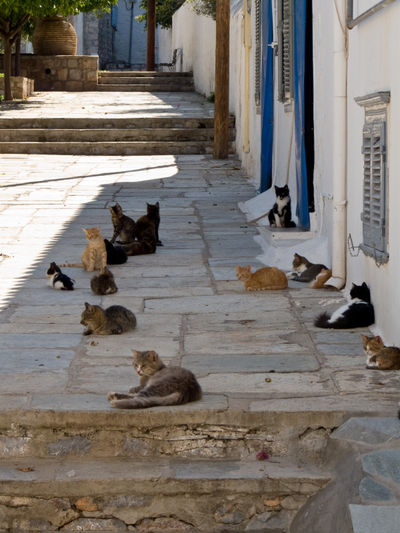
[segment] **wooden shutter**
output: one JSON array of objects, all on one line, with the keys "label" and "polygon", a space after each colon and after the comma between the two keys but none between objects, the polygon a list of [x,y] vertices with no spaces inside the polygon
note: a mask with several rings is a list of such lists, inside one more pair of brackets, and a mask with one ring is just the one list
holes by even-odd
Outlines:
[{"label": "wooden shutter", "polygon": [[363,196],[363,211],[362,215],[363,227],[363,241],[364,247],[370,248],[369,253],[381,252],[386,253],[386,193],[385,189],[386,175],[386,131],[385,122],[382,120],[377,122],[372,122],[364,124],[363,135],[364,175]]},{"label": "wooden shutter", "polygon": [[279,101],[286,102],[292,99],[293,95],[293,0],[279,0],[278,5],[278,81]]}]

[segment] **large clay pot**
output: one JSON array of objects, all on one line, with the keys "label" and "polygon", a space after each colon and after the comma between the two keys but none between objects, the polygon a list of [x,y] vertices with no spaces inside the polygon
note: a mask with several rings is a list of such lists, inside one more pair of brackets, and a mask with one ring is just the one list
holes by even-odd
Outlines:
[{"label": "large clay pot", "polygon": [[64,17],[58,16],[54,16],[36,20],[35,28],[32,39],[34,53],[38,55],[76,55],[77,49],[77,36],[74,27]]}]

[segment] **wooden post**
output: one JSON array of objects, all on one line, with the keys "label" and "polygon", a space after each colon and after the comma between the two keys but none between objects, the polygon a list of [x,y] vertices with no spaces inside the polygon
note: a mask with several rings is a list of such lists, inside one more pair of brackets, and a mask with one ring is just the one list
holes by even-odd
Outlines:
[{"label": "wooden post", "polygon": [[227,159],[229,152],[229,43],[230,21],[230,0],[216,0],[216,44],[215,67],[215,98],[214,121],[214,157],[217,159]]},{"label": "wooden post", "polygon": [[147,5],[147,56],[146,69],[149,71],[155,71],[155,31],[156,25],[155,4],[155,0],[148,0]]}]

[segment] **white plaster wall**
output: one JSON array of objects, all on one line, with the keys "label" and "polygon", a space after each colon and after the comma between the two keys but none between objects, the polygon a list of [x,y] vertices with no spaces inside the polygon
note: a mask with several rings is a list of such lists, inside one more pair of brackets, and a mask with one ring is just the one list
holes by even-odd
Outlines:
[{"label": "white plaster wall", "polygon": [[193,74],[196,91],[208,97],[214,90],[215,50],[215,22],[212,18],[203,16],[197,16],[189,4],[183,4],[173,17],[172,44],[172,50],[179,48],[183,50],[182,67],[182,71],[192,71]]},{"label": "white plaster wall", "polygon": [[172,29],[165,29],[157,27],[158,54],[156,63],[171,63],[173,51],[172,46]]},{"label": "white plaster wall", "polygon": [[76,32],[77,36],[77,55],[82,55],[83,53],[83,13],[79,13],[79,14],[73,17],[73,22],[72,22]]},{"label": "white plaster wall", "polygon": [[364,110],[354,102],[354,97],[366,95],[378,91],[391,91],[391,102],[389,107],[388,142],[388,221],[388,249],[390,256],[388,263],[378,268],[373,259],[365,256],[361,251],[357,258],[348,257],[348,276],[350,281],[357,281],[365,280],[370,286],[376,313],[376,331],[382,335],[386,343],[400,345],[400,329],[398,323],[400,312],[400,285],[399,281],[400,263],[400,210],[398,204],[400,193],[400,152],[398,148],[400,143],[400,72],[396,67],[400,60],[400,50],[398,44],[398,37],[400,21],[400,3],[394,3],[366,20],[349,32],[348,116],[348,230],[357,246],[362,240],[362,226],[360,218],[362,207],[363,161],[361,151]]}]

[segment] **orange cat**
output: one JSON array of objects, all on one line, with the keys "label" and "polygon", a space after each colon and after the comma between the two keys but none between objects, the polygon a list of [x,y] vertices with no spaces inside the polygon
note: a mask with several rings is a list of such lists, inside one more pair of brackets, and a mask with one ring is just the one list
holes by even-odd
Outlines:
[{"label": "orange cat", "polygon": [[278,290],[287,288],[288,282],[286,274],[282,271],[275,267],[263,267],[257,270],[253,274],[251,271],[251,266],[242,266],[236,265],[236,274],[238,279],[243,282],[245,289],[249,291],[264,290]]},{"label": "orange cat", "polygon": [[400,370],[400,349],[393,346],[385,346],[380,336],[366,336],[361,334],[364,352],[367,357],[367,362],[366,366],[368,369],[387,370]]},{"label": "orange cat", "polygon": [[106,247],[103,236],[101,235],[100,228],[96,227],[91,228],[82,228],[85,233],[88,240],[88,243],[81,256],[82,263],[74,264],[76,263],[65,263],[58,266],[67,267],[79,267],[83,268],[89,272],[93,272],[95,270],[102,270],[107,264],[107,254]]}]

